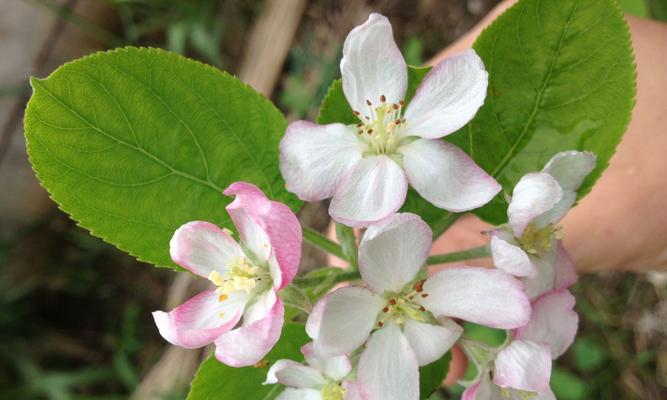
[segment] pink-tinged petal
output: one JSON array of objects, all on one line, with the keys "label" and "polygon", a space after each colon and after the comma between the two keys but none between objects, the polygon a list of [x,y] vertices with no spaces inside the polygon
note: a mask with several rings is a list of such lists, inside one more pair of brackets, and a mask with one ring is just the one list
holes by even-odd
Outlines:
[{"label": "pink-tinged petal", "polygon": [[423,285],[424,293],[427,297],[418,297],[421,304],[437,316],[454,317],[495,328],[508,329],[516,328],[524,325],[528,322],[530,315],[530,304],[520,282],[502,270],[471,267],[447,268],[428,278]]},{"label": "pink-tinged petal", "polygon": [[245,304],[249,298],[242,293],[231,293],[226,301],[221,302],[214,289],[200,293],[169,312],[157,311],[152,314],[155,322],[161,335],[169,342],[175,345],[187,348],[197,348],[210,344],[221,335],[234,327],[241,317]]},{"label": "pink-tinged petal", "polygon": [[211,223],[202,221],[193,221],[183,225],[176,230],[170,242],[170,256],[178,264],[197,275],[207,279],[212,271],[224,273],[228,265],[245,256],[241,248],[230,235]]},{"label": "pink-tinged petal", "polygon": [[374,294],[369,290],[361,287],[345,287],[336,290],[327,296],[326,304],[324,308],[318,337],[315,341],[316,351],[323,356],[337,356],[352,352],[365,342],[374,326],[378,315],[386,303],[384,299]]},{"label": "pink-tinged petal", "polygon": [[314,305],[312,310],[307,319],[305,326],[305,330],[307,334],[310,338],[314,340],[318,338],[320,330],[323,312],[327,301],[330,295],[325,295]]},{"label": "pink-tinged petal", "polygon": [[593,152],[566,151],[556,154],[546,165],[542,171],[550,174],[556,179],[564,191],[577,191],[585,178],[595,167],[596,163],[596,156]]},{"label": "pink-tinged petal", "polygon": [[267,377],[265,384],[280,383],[286,386],[298,388],[316,388],[327,383],[321,372],[315,368],[298,363],[291,360],[279,360],[268,370]]},{"label": "pink-tinged petal", "polygon": [[345,390],[344,400],[368,400],[368,396],[364,388],[361,384],[357,382],[353,382],[346,380],[342,382],[342,386]]},{"label": "pink-tinged petal", "polygon": [[516,236],[521,236],[526,226],[530,223],[537,217],[553,208],[560,200],[563,193],[561,188],[557,181],[550,175],[545,173],[529,173],[522,177],[515,187],[513,193],[512,199],[508,208],[508,214],[509,222],[513,229]]},{"label": "pink-tinged petal", "polygon": [[357,138],[352,128],[342,124],[319,125],[304,121],[296,121],[289,125],[280,144],[280,170],[286,182],[286,188],[291,192],[296,193],[299,198],[306,201],[316,201],[332,197],[341,177],[357,164],[366,148],[365,144]]},{"label": "pink-tinged petal", "polygon": [[275,400],[323,400],[320,390],[316,389],[308,388],[286,388]]},{"label": "pink-tinged petal", "polygon": [[555,266],[555,279],[554,290],[560,290],[567,289],[577,282],[578,276],[574,264],[563,244],[560,240],[557,243]]},{"label": "pink-tinged petal", "polygon": [[[391,25],[387,18],[377,13],[372,13],[364,24],[356,27],[349,33],[344,43],[342,60],[340,65],[344,93],[352,109],[360,113],[360,119],[370,118],[371,120],[375,118],[374,108],[380,105],[382,95],[386,102],[398,104],[404,97],[407,87],[407,66],[394,40]],[[372,106],[367,106],[367,100],[371,102]]]},{"label": "pink-tinged petal", "polygon": [[242,242],[257,256],[267,261],[274,256],[281,273],[280,279],[274,275],[274,287],[279,288],[287,286],[292,280],[296,274],[300,260],[301,254],[302,231],[297,217],[285,204],[267,199],[261,191],[254,185],[242,182],[237,182],[225,189],[224,194],[230,196],[235,194],[236,198],[226,208],[239,232]]},{"label": "pink-tinged petal", "polygon": [[492,234],[490,246],[494,265],[497,267],[514,276],[525,277],[533,277],[538,273],[535,267],[532,263],[527,253],[517,245],[512,235],[502,230],[495,230]]},{"label": "pink-tinged petal", "polygon": [[334,194],[329,210],[331,217],[337,221],[353,227],[364,227],[387,217],[396,212],[403,205],[407,192],[407,179],[403,170],[396,162],[386,156],[369,156],[360,161],[353,170],[342,179]]},{"label": "pink-tinged petal", "polygon": [[[554,291],[556,279],[556,267],[557,253],[555,249],[552,250],[539,256],[532,256],[531,261],[537,270],[537,274],[535,276],[524,279],[524,290],[531,300],[536,298],[547,292]],[[553,245],[555,246],[556,242],[554,241]]]},{"label": "pink-tinged petal", "polygon": [[447,318],[443,318],[440,325],[429,324],[410,319],[406,320],[403,328],[403,332],[416,356],[420,367],[429,364],[441,358],[454,344],[463,332],[463,328],[458,325],[453,321]]},{"label": "pink-tinged petal", "polygon": [[495,384],[503,388],[509,388],[540,393],[549,393],[550,389],[549,384],[551,373],[552,362],[548,345],[534,342],[517,340],[513,342],[498,354],[495,361],[495,370],[493,380]]},{"label": "pink-tinged petal", "polygon": [[381,294],[386,291],[400,292],[404,286],[414,279],[428,257],[432,242],[432,230],[418,215],[407,213],[393,215],[379,223],[369,227],[362,239],[359,248],[359,270],[364,282],[376,293]]},{"label": "pink-tinged petal", "polygon": [[314,343],[311,342],[301,347],[301,351],[309,365],[310,365],[319,370],[327,377],[335,381],[340,381],[351,372],[352,366],[349,357],[346,355],[330,357],[324,357],[319,355],[315,350]]},{"label": "pink-tinged petal", "polygon": [[366,348],[360,358],[357,372],[358,380],[363,386],[370,400],[417,400],[419,396],[419,375],[417,358],[408,341],[396,324],[391,323],[373,333],[367,343]]},{"label": "pink-tinged petal", "polygon": [[517,339],[549,344],[552,358],[556,358],[563,354],[574,341],[578,327],[578,323],[579,319],[577,313],[573,310],[576,300],[567,290],[548,293],[535,300],[532,304],[532,309],[531,318],[528,324],[515,330],[513,336]]},{"label": "pink-tinged petal", "polygon": [[417,139],[406,145],[401,146],[398,151],[403,155],[403,163],[409,182],[422,197],[436,206],[451,211],[460,212],[477,208],[487,203],[501,190],[501,186],[460,149],[452,144],[439,140]]},{"label": "pink-tinged petal", "polygon": [[480,376],[480,381],[477,383],[467,388],[462,395],[461,400],[524,400],[511,398],[509,399],[503,398],[499,387],[494,384],[491,381],[488,371],[484,371]]},{"label": "pink-tinged petal", "polygon": [[254,322],[265,318],[271,311],[278,300],[278,296],[274,290],[267,290],[267,291],[259,295],[252,304],[249,305],[244,312],[243,319],[244,324]]},{"label": "pink-tinged petal", "polygon": [[432,69],[422,81],[407,108],[405,114],[407,121],[405,136],[417,136],[430,139],[439,138],[457,131],[472,119],[484,102],[488,83],[488,76],[483,63],[473,49],[464,52],[444,60]]},{"label": "pink-tinged petal", "polygon": [[234,367],[241,367],[255,364],[260,361],[268,353],[278,340],[280,336],[284,320],[284,307],[280,299],[277,299],[271,310],[261,319],[250,322],[245,322],[238,328],[223,334],[215,341],[216,346],[215,355],[218,360],[227,365]]}]

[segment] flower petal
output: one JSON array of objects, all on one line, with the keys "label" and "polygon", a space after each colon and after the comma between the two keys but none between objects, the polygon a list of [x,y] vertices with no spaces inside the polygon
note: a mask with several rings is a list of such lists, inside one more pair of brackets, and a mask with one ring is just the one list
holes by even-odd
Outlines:
[{"label": "flower petal", "polygon": [[522,235],[525,228],[530,223],[537,217],[553,208],[558,203],[562,197],[563,192],[559,184],[551,175],[544,173],[530,173],[523,176],[514,188],[512,199],[508,208],[508,214],[509,222],[513,229],[516,236],[518,237]]},{"label": "flower petal", "polygon": [[[344,93],[352,109],[360,113],[360,119],[368,118],[373,119],[375,115],[374,108],[380,104],[381,96],[384,96],[387,103],[398,103],[403,100],[407,87],[407,66],[400,51],[395,43],[391,25],[387,18],[377,13],[372,13],[364,24],[356,27],[349,33],[344,43],[343,52],[343,57],[340,64]],[[366,100],[372,102],[372,106],[367,105]]]},{"label": "flower petal", "polygon": [[546,393],[550,392],[549,382],[550,380],[552,363],[548,345],[529,341],[516,340],[498,354],[495,361],[495,370],[493,380],[495,384],[503,388],[509,388],[540,393]]},{"label": "flower petal", "polygon": [[535,267],[537,273],[535,276],[524,279],[524,290],[530,299],[534,299],[547,292],[554,291],[556,279],[556,271],[555,267],[556,263],[557,251],[552,249],[552,250],[539,256],[535,256],[531,257],[531,261]]},{"label": "flower petal", "polygon": [[225,189],[224,194],[228,196],[234,195],[237,197],[226,208],[239,232],[241,240],[253,253],[263,261],[269,261],[270,257],[274,257],[282,276],[272,275],[275,288],[283,288],[291,282],[297,271],[301,255],[302,232],[300,224],[296,216],[285,204],[267,199],[261,191],[254,185],[243,182],[237,182]]},{"label": "flower petal", "polygon": [[458,318],[495,328],[510,329],[525,325],[528,321],[530,316],[530,307],[529,302],[520,282],[503,271],[498,269],[489,269],[473,267],[458,267],[445,269],[428,278],[423,285],[424,293],[427,297],[418,297],[421,304],[437,316],[445,316]]},{"label": "flower petal", "polygon": [[419,396],[419,375],[417,358],[412,349],[410,344],[395,323],[390,323],[372,334],[360,359],[357,372],[359,381],[363,386],[370,400],[417,400]]},{"label": "flower petal", "polygon": [[348,174],[342,179],[340,184],[337,188],[330,205],[329,212],[332,218],[347,225],[355,227],[362,227],[381,220],[396,212],[403,204],[407,191],[407,180],[404,172],[398,164],[387,156],[370,156],[365,158]]},{"label": "flower petal", "polygon": [[483,63],[474,50],[470,49],[452,57],[443,60],[430,71],[418,87],[415,95],[408,105],[405,114],[407,121],[405,136],[417,136],[430,139],[440,138],[456,131],[462,127],[472,119],[484,102],[488,83],[488,76]]},{"label": "flower petal", "polygon": [[416,356],[420,367],[429,364],[441,358],[454,344],[463,332],[463,328],[458,325],[453,321],[447,318],[443,318],[440,325],[429,324],[410,319],[406,320],[404,325],[403,332]]},{"label": "flower petal", "polygon": [[309,388],[286,388],[275,400],[323,400],[320,390]]},{"label": "flower petal", "polygon": [[215,341],[216,346],[215,355],[218,360],[227,365],[234,367],[239,367],[253,365],[260,361],[268,353],[278,340],[280,336],[283,324],[284,312],[284,307],[280,299],[276,299],[275,303],[269,312],[261,319],[249,322],[244,321],[243,325],[236,329],[225,333]]},{"label": "flower petal", "polygon": [[483,371],[479,382],[467,388],[462,395],[461,400],[525,400],[523,399],[509,399],[503,398],[499,387],[494,384],[491,381],[488,371]]},{"label": "flower petal", "polygon": [[152,314],[161,335],[169,342],[175,345],[187,348],[197,348],[210,344],[225,332],[233,328],[240,319],[249,296],[242,292],[231,293],[225,301],[221,302],[214,289],[200,293],[169,312],[157,311]]},{"label": "flower petal", "polygon": [[562,242],[558,239],[557,244],[555,266],[555,279],[554,290],[560,290],[567,289],[572,286],[576,282],[578,278],[574,263],[569,255]]},{"label": "flower petal", "polygon": [[316,201],[331,197],[340,179],[344,175],[359,162],[365,149],[366,145],[357,138],[352,128],[342,124],[319,125],[304,121],[296,121],[289,125],[280,144],[280,170],[286,182],[286,188],[291,192],[296,193],[299,198],[306,201]]},{"label": "flower petal", "polygon": [[192,221],[183,225],[176,230],[170,242],[170,256],[178,264],[197,275],[207,279],[212,271],[223,273],[234,260],[245,257],[243,251],[230,235],[211,223],[202,221]]},{"label": "flower petal", "polygon": [[535,267],[532,263],[527,253],[515,244],[514,236],[498,228],[492,233],[490,246],[494,264],[497,267],[514,276],[525,277],[533,277],[538,273]]},{"label": "flower petal", "polygon": [[566,151],[556,154],[546,165],[542,171],[550,174],[556,179],[564,191],[577,191],[585,178],[595,167],[596,163],[596,156],[593,152]]},{"label": "flower petal", "polygon": [[549,344],[551,351],[551,357],[555,359],[564,353],[573,342],[578,328],[578,314],[573,310],[576,300],[567,290],[548,293],[537,299],[532,303],[532,309],[531,318],[528,324],[515,330],[513,334],[516,339],[525,340]]},{"label": "flower petal", "polygon": [[291,360],[278,360],[269,370],[267,374],[266,384],[280,383],[286,386],[298,388],[315,388],[326,383],[326,381],[319,370],[315,368],[301,364]]},{"label": "flower petal", "polygon": [[414,279],[426,260],[432,244],[432,232],[428,225],[417,215],[408,213],[395,214],[378,224],[372,225],[368,228],[359,246],[359,269],[364,282],[376,293],[381,294],[385,291],[400,292],[407,283]]},{"label": "flower petal", "polygon": [[345,355],[332,357],[323,357],[315,352],[314,343],[311,342],[301,347],[301,351],[309,365],[310,365],[319,370],[327,377],[335,381],[340,381],[351,372],[352,366],[349,357]]},{"label": "flower petal", "polygon": [[406,145],[401,146],[398,150],[403,156],[403,163],[409,182],[422,197],[436,206],[451,211],[460,212],[477,208],[487,203],[501,190],[501,186],[460,149],[452,144],[439,140],[417,139]]},{"label": "flower petal", "polygon": [[313,307],[313,308],[307,319],[305,326],[305,330],[307,334],[310,338],[314,340],[318,338],[320,330],[323,312],[327,301],[330,295],[326,295],[321,297]]},{"label": "flower petal", "polygon": [[368,396],[365,391],[364,387],[360,383],[346,380],[342,381],[342,386],[345,390],[344,400],[368,400]]},{"label": "flower petal", "polygon": [[336,290],[327,296],[326,304],[324,308],[318,337],[315,341],[316,351],[323,356],[337,356],[352,352],[364,343],[374,326],[379,313],[385,305],[385,299],[375,295],[369,290],[359,287],[345,287]]}]

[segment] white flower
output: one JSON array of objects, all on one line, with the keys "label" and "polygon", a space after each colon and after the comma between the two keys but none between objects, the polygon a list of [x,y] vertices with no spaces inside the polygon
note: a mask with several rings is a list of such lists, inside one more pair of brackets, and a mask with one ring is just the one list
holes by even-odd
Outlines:
[{"label": "white flower", "polygon": [[394,214],[381,223],[368,228],[359,246],[359,269],[366,287],[346,287],[338,289],[319,301],[309,317],[306,327],[309,336],[314,339],[316,350],[324,355],[333,356],[350,353],[366,342],[366,347],[361,355],[357,371],[358,381],[363,387],[369,400],[380,399],[414,400],[419,397],[418,367],[435,361],[448,351],[459,337],[463,329],[450,318],[458,318],[497,328],[511,329],[525,325],[530,315],[529,303],[520,282],[501,270],[467,267],[445,269],[425,280],[419,280],[418,275],[427,257],[432,244],[431,229],[416,214]]},{"label": "white flower", "polygon": [[379,14],[371,14],[364,24],[353,29],[345,41],[341,66],[344,93],[359,122],[356,126],[339,124],[319,125],[300,120],[289,125],[280,145],[281,158],[280,167],[288,188],[303,200],[314,201],[332,197],[329,212],[335,220],[353,226],[365,226],[381,220],[397,211],[404,202],[409,182],[424,199],[441,208],[458,212],[480,207],[492,199],[500,190],[500,186],[457,147],[439,139],[456,131],[470,121],[485,100],[488,75],[480,58],[472,49],[445,60],[432,69],[424,79],[409,104],[404,107],[407,84],[407,66],[394,40],[391,26],[387,18]]},{"label": "white flower", "polygon": [[521,178],[515,187],[508,210],[508,224],[493,231],[491,243],[492,256],[496,266],[516,276],[525,278],[526,291],[531,298],[556,289],[564,289],[572,285],[576,280],[576,273],[572,263],[560,240],[560,235],[556,225],[565,215],[573,205],[576,199],[576,192],[585,178],[595,167],[596,158],[593,153],[587,152],[568,151],[556,154],[539,173],[530,173]]}]

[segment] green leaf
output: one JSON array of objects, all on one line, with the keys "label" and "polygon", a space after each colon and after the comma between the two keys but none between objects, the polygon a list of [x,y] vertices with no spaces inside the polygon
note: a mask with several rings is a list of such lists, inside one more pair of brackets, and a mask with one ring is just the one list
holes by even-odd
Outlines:
[{"label": "green leaf", "polygon": [[[474,46],[489,72],[489,89],[485,103],[470,123],[445,139],[462,148],[484,169],[496,178],[507,194],[511,194],[514,185],[526,173],[540,170],[553,155],[564,150],[591,150],[599,157],[597,167],[584,182],[579,192],[580,198],[587,193],[606,167],[628,124],[635,97],[635,69],[627,24],[614,0],[571,0],[557,1],[521,0],[501,16],[479,36]],[[331,87],[322,105],[318,122],[322,124],[336,122],[351,124],[356,122],[344,97],[341,82],[337,80]],[[426,202],[411,189],[402,210],[417,213],[433,227],[438,227],[451,214]],[[507,202],[501,193],[488,205],[475,211],[480,217],[494,224],[505,223]],[[428,70],[410,67],[407,102]]]},{"label": "green leaf", "polygon": [[419,369],[420,379],[420,399],[426,399],[438,389],[441,385],[448,373],[451,361],[451,352],[448,352],[438,360],[430,364],[424,366]]},{"label": "green leaf", "polygon": [[[635,69],[627,24],[614,0],[572,0],[554,1],[522,0],[508,10],[481,34],[474,46],[489,72],[489,90],[485,103],[471,123],[447,139],[463,148],[483,168],[494,176],[508,194],[524,174],[541,169],[554,154],[566,150],[590,150],[598,156],[598,165],[584,182],[579,192],[579,198],[587,193],[606,167],[628,125],[635,98]],[[488,205],[476,211],[480,217],[495,224],[505,223],[507,203],[502,193]]]},{"label": "green leaf", "polygon": [[[276,398],[282,390],[282,385],[263,385],[269,366],[259,368],[255,367],[233,368],[220,363],[214,356],[210,356],[199,368],[191,385],[191,389],[187,398],[189,400],[245,399],[267,400]],[[289,323],[284,326],[280,340],[266,358],[271,365],[280,359],[289,359],[297,361],[303,361],[303,356],[300,351],[301,346],[308,342],[304,326],[296,323]]]},{"label": "green leaf", "polygon": [[356,241],[356,236],[354,231],[352,228],[340,223],[335,223],[336,236],[337,240],[340,244],[344,255],[345,255],[347,260],[349,260],[350,264],[353,268],[357,268],[358,249]]},{"label": "green leaf", "polygon": [[586,383],[579,377],[561,368],[555,367],[552,372],[550,385],[557,399],[564,400],[580,400],[586,398]]},{"label": "green leaf", "polygon": [[270,198],[287,203],[293,209],[298,209],[300,202],[286,191],[278,167],[278,144],[286,125],[284,117],[270,102],[234,77],[209,66],[157,49],[125,48],[96,54],[65,64],[45,79],[31,78],[34,93],[26,110],[25,127],[30,159],[40,181],[60,207],[91,232],[142,260],[162,266],[175,266],[169,256],[169,241],[175,229],[187,221],[205,220],[233,230],[233,226],[224,208],[231,199],[220,193],[234,181],[247,181],[258,185]]}]

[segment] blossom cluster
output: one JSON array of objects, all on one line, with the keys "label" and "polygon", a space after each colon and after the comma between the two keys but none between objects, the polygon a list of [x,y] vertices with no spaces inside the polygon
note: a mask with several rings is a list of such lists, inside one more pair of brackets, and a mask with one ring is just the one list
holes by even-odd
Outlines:
[{"label": "blossom cluster", "polygon": [[[484,206],[501,191],[501,186],[460,149],[441,139],[469,123],[485,100],[489,75],[473,49],[443,61],[427,74],[406,106],[405,99],[408,83],[407,66],[393,38],[392,27],[384,16],[372,14],[365,23],[351,30],[345,42],[341,67],[344,94],[359,122],[355,125],[338,124],[318,125],[300,120],[289,125],[280,145],[280,167],[288,189],[306,202],[331,198],[329,213],[336,222],[364,229],[358,248],[359,283],[334,289],[316,302],[304,326],[311,341],[301,348],[305,361],[279,360],[269,368],[265,383],[286,385],[279,400],[419,399],[419,367],[435,362],[458,343],[479,371],[463,395],[463,399],[554,399],[549,386],[552,360],[564,353],[573,341],[579,321],[568,289],[576,280],[575,269],[563,246],[559,222],[575,202],[580,185],[596,164],[593,153],[568,151],[555,155],[540,172],[526,174],[513,188],[507,214],[507,223],[491,230],[489,246],[495,268],[464,267],[448,268],[430,275],[424,267],[432,245],[433,231],[417,214],[399,213],[410,184],[429,203],[448,211],[461,212]],[[176,231],[170,244],[171,258],[184,268],[210,281],[214,286],[169,312],[156,311],[153,316],[163,338],[176,345],[192,349],[215,343],[215,358],[228,365],[238,367],[259,363],[279,340],[286,312],[279,293],[293,281],[300,261],[302,234],[296,215],[284,204],[270,200],[253,184],[241,182],[230,185],[223,194],[236,197],[226,208],[239,234],[239,243],[230,232],[205,221],[188,222]],[[507,341],[497,349],[464,337],[461,320],[508,331]]]}]

